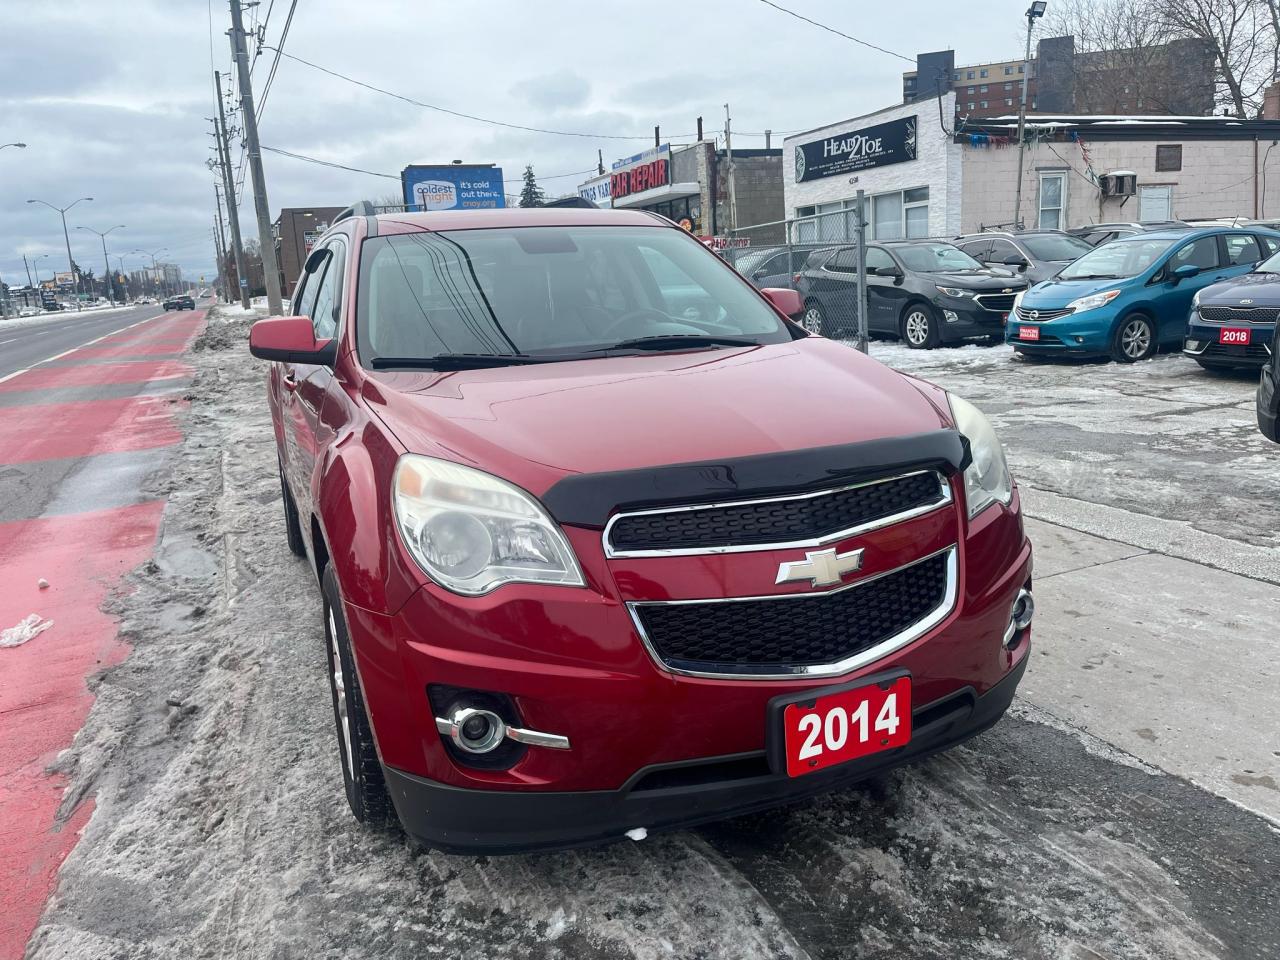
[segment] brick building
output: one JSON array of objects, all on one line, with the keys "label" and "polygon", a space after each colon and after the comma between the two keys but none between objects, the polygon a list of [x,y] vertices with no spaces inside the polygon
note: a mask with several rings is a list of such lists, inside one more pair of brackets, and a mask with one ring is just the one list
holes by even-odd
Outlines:
[{"label": "brick building", "polygon": [[679,147],[663,145],[615,162],[610,173],[592,178],[578,186],[579,195],[600,206],[651,210],[671,219],[710,243],[736,233],[754,243],[772,243],[782,239],[782,226],[757,227],[761,224],[775,224],[784,218],[782,170],[784,151],[776,149],[733,150],[734,187],[738,224],[735,232],[730,194],[728,154],[710,139]]},{"label": "brick building", "polygon": [[313,244],[328,228],[335,216],[343,210],[343,206],[325,207],[283,208],[273,225],[272,230],[281,277],[281,288],[284,296],[290,296]]},{"label": "brick building", "polygon": [[1201,41],[1189,39],[1138,49],[1076,52],[1074,36],[1041,38],[1031,61],[1018,59],[955,67],[953,50],[918,54],[916,70],[903,72],[903,103],[934,98],[949,90],[956,91],[956,117],[970,123],[1019,111],[1023,76],[1027,75],[1029,111],[1087,114],[1204,116],[1213,113],[1215,66],[1211,49]]}]

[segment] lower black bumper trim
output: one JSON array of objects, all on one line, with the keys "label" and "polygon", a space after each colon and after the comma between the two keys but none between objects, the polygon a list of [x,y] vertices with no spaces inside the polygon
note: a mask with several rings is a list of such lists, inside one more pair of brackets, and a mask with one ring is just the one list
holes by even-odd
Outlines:
[{"label": "lower black bumper trim", "polygon": [[911,742],[905,747],[798,779],[772,773],[650,789],[631,789],[657,769],[642,770],[618,791],[555,792],[465,789],[439,783],[392,768],[385,768],[386,781],[405,831],[417,842],[446,852],[500,854],[588,845],[622,838],[629,829],[664,830],[682,828],[774,807],[842,787],[955,746],[992,726],[1006,712],[1029,659],[1025,654],[1011,672],[980,698],[969,687],[912,711],[915,727]]}]

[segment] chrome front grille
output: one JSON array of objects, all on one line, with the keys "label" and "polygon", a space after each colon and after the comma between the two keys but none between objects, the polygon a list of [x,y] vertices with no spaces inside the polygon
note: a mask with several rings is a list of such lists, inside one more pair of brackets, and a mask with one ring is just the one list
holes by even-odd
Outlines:
[{"label": "chrome front grille", "polygon": [[946,477],[931,468],[821,491],[729,502],[669,507],[616,514],[607,524],[604,533],[605,553],[611,557],[668,556],[737,552],[818,545],[917,517],[951,502],[951,492]]},{"label": "chrome front grille", "polygon": [[1070,314],[1074,311],[1070,308],[1046,309],[1038,309],[1030,308],[1020,305],[1016,311],[1016,315],[1019,320],[1034,322],[1046,322]]}]

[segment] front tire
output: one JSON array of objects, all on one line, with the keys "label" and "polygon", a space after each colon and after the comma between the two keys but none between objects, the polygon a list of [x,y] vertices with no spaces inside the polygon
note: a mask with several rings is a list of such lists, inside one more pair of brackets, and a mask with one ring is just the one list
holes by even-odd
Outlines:
[{"label": "front tire", "polygon": [[383,826],[395,821],[394,813],[363,701],[343,612],[337,578],[331,565],[327,565],[322,576],[323,607],[329,677],[339,751],[346,795],[352,813],[359,822],[374,826]]},{"label": "front tire", "polygon": [[1114,361],[1128,363],[1133,363],[1151,358],[1156,353],[1158,346],[1154,325],[1151,319],[1144,314],[1134,313],[1122,318],[1113,337],[1110,354]]},{"label": "front tire", "polygon": [[821,336],[829,336],[829,330],[827,317],[820,303],[815,300],[810,300],[805,303],[805,309],[801,319],[801,324],[808,333]]},{"label": "front tire", "polygon": [[909,304],[904,312],[901,324],[901,334],[904,341],[911,349],[933,349],[941,344],[941,336],[936,311],[926,304],[917,302]]}]

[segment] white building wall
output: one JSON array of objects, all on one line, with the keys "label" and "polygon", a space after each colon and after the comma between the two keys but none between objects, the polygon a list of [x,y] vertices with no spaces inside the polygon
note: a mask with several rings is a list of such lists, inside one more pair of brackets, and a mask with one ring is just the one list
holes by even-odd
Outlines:
[{"label": "white building wall", "polygon": [[[787,218],[795,218],[797,208],[854,198],[859,187],[870,197],[879,194],[929,186],[929,231],[931,236],[953,236],[960,232],[963,164],[962,147],[951,140],[940,125],[938,98],[902,104],[867,115],[788,137],[784,141],[784,194]],[[870,126],[912,116],[917,116],[917,159],[799,183],[795,182],[793,157],[795,146],[837,135],[851,134]],[[955,94],[947,93],[942,97],[941,117],[949,119],[955,116]]]},{"label": "white building wall", "polygon": [[[1100,175],[1121,169],[1136,172],[1138,187],[1168,185],[1172,187],[1172,218],[1194,220],[1235,217],[1280,217],[1280,148],[1273,149],[1267,158],[1268,141],[1259,142],[1256,166],[1254,140],[1215,140],[1087,141],[1086,147],[1093,171]],[[1097,187],[1090,181],[1080,144],[1069,141],[1029,145],[1025,155],[1021,214],[1028,228],[1038,225],[1040,171],[1067,170],[1067,227],[1099,222],[1138,221],[1139,197],[1103,199]],[[963,145],[962,229],[964,233],[1013,223],[1018,152],[1015,147],[975,147]],[[1156,145],[1178,143],[1182,145],[1181,171],[1155,171]]]}]

